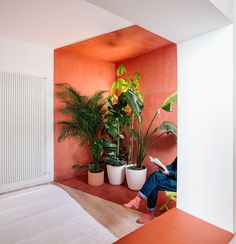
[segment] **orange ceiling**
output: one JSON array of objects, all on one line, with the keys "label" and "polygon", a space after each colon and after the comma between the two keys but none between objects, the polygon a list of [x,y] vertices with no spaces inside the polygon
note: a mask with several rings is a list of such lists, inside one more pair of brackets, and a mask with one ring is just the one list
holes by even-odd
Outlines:
[{"label": "orange ceiling", "polygon": [[141,27],[136,25],[125,28],[109,33],[102,35],[83,41],[70,45],[57,49],[58,50],[64,50],[76,53],[82,56],[85,56],[109,62],[118,62],[126,60],[146,53],[170,44],[173,43]]}]

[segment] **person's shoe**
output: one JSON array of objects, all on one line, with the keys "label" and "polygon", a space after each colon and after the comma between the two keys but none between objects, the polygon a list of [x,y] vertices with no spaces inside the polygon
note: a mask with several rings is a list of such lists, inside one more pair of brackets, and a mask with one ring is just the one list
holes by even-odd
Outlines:
[{"label": "person's shoe", "polygon": [[144,224],[149,222],[154,219],[154,213],[153,211],[149,211],[145,213],[144,214],[144,215],[140,217],[140,218],[135,221],[140,224]]},{"label": "person's shoe", "polygon": [[125,207],[130,208],[138,209],[141,201],[141,198],[138,194],[135,198],[128,202],[129,203],[124,204]]}]

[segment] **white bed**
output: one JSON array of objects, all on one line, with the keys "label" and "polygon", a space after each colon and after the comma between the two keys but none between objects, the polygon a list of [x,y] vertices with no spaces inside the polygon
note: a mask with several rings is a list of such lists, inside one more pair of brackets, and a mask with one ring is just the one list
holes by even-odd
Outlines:
[{"label": "white bed", "polygon": [[100,224],[92,217],[70,196],[62,189],[54,185],[44,185],[40,186],[34,187],[6,194],[0,196],[0,243],[3,244],[13,243],[26,244],[33,243],[62,244],[109,244],[113,242],[117,239],[112,233]]}]

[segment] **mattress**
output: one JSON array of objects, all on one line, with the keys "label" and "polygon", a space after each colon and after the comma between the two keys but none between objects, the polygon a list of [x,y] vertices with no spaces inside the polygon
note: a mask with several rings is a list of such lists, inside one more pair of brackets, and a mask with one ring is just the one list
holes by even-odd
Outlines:
[{"label": "mattress", "polygon": [[113,243],[117,238],[84,210],[73,198],[60,188],[50,184],[33,187],[15,192],[6,194],[0,196],[0,244],[7,244],[13,243],[22,244],[35,244],[33,243],[56,244],[100,244]]}]

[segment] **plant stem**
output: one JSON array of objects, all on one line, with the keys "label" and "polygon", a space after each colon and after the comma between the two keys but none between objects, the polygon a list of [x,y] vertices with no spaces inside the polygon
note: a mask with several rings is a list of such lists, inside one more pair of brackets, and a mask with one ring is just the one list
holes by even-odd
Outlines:
[{"label": "plant stem", "polygon": [[144,138],[146,139],[148,135],[150,129],[156,117],[159,112],[159,108],[154,115],[150,124],[147,130]]},{"label": "plant stem", "polygon": [[118,132],[117,145],[117,156],[119,157],[120,143],[120,126],[118,121]]},{"label": "plant stem", "polygon": [[[132,160],[133,162],[133,155],[134,143],[134,139],[132,133],[130,136],[129,149],[128,162],[129,164]],[[132,113],[131,126],[132,131],[134,128],[134,116]]]}]

